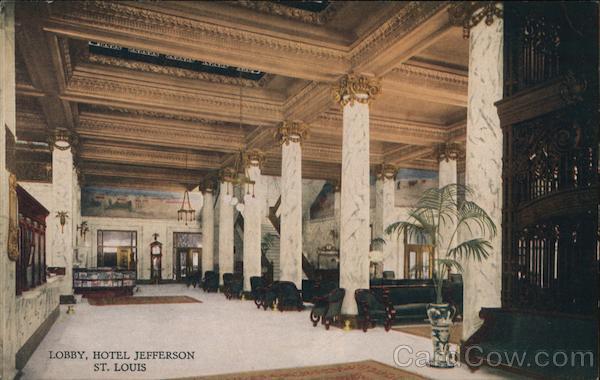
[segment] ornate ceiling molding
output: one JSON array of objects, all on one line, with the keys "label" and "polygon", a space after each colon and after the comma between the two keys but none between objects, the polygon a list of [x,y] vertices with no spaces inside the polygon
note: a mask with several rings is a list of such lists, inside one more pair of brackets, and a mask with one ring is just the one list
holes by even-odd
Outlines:
[{"label": "ornate ceiling molding", "polygon": [[342,4],[334,2],[330,3],[326,9],[320,12],[313,12],[295,8],[269,1],[236,0],[238,1],[231,2],[231,4],[257,11],[262,13],[284,17],[290,19],[297,20],[306,23],[318,25],[325,25],[337,12]]},{"label": "ornate ceiling molding", "polygon": [[[86,77],[75,75],[70,82],[65,97],[77,101],[87,103],[89,97],[96,99],[100,97],[107,101],[116,101],[141,104],[145,106],[158,107],[197,113],[205,112],[216,116],[228,117],[228,119],[235,120],[239,119],[239,99],[226,96],[217,96],[196,91],[183,91],[176,88],[159,87],[95,78]],[[257,124],[274,123],[282,119],[281,105],[273,102],[269,103],[262,101],[252,101],[247,98],[243,100],[244,119]]]},{"label": "ornate ceiling molding", "polygon": [[119,141],[135,143],[146,143],[156,145],[212,150],[228,152],[235,152],[243,147],[244,135],[241,131],[225,128],[197,125],[176,126],[159,123],[140,123],[139,121],[110,118],[106,118],[101,115],[82,114],[80,118],[80,126],[77,130],[81,136],[89,138],[112,139]]},{"label": "ornate ceiling molding", "polygon": [[113,163],[121,163],[125,162],[132,164],[160,167],[165,167],[194,170],[207,169],[217,169],[220,165],[220,159],[219,155],[211,154],[190,153],[183,151],[163,151],[150,147],[145,148],[135,147],[125,147],[103,144],[83,143],[81,149],[80,158],[84,160],[91,161]]},{"label": "ornate ceiling molding", "polygon": [[180,78],[199,80],[215,83],[237,86],[260,88],[264,87],[268,83],[272,80],[273,74],[266,74],[258,81],[253,80],[209,73],[190,70],[174,67],[164,66],[114,57],[95,54],[88,54],[81,60],[84,62],[114,67],[124,68],[139,71],[174,76]]},{"label": "ornate ceiling molding", "polygon": [[251,45],[262,48],[279,50],[291,54],[305,56],[310,56],[333,61],[344,60],[344,53],[335,49],[327,48],[271,37],[264,35],[202,22],[188,18],[179,17],[137,7],[123,3],[100,1],[88,1],[81,3],[60,2],[52,4],[51,11],[51,18],[84,24],[92,23],[95,27],[124,30],[133,34],[148,33],[168,39],[192,42],[196,43],[203,39],[208,38],[214,41],[236,41],[238,45],[243,44]]},{"label": "ornate ceiling molding", "polygon": [[392,17],[372,33],[368,34],[364,39],[354,46],[350,53],[352,66],[357,66],[361,63],[369,60],[394,43],[401,39],[405,35],[414,29],[424,21],[432,16],[445,6],[448,3],[444,1],[410,1]]},{"label": "ornate ceiling molding", "polygon": [[461,75],[443,71],[430,69],[408,64],[401,64],[397,67],[391,70],[391,72],[424,79],[455,85],[464,86],[466,92],[466,88],[468,84],[468,76]]}]

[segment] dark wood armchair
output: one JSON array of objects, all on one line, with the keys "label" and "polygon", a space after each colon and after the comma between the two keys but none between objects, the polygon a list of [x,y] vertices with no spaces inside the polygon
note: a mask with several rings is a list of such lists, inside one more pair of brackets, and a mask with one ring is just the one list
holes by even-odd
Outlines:
[{"label": "dark wood armchair", "polygon": [[366,332],[369,327],[375,327],[376,323],[381,323],[384,325],[386,332],[390,330],[394,316],[394,310],[391,304],[388,303],[369,289],[357,289],[355,292],[355,298],[358,309],[358,322],[364,332]]},{"label": "dark wood armchair", "polygon": [[218,274],[214,271],[206,271],[202,283],[202,287],[203,291],[208,292],[218,292],[219,282]]},{"label": "dark wood armchair", "polygon": [[310,315],[311,322],[315,328],[320,320],[328,331],[330,325],[338,320],[341,313],[341,308],[345,293],[345,289],[340,288],[336,288],[327,295],[322,297],[314,297],[314,305]]}]

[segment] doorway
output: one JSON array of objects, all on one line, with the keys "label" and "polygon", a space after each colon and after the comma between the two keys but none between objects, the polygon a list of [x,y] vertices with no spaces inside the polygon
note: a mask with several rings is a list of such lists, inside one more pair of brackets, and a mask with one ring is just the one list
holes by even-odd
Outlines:
[{"label": "doorway", "polygon": [[174,232],[174,277],[177,282],[188,282],[192,279],[200,277],[202,272],[202,233],[188,233]]}]

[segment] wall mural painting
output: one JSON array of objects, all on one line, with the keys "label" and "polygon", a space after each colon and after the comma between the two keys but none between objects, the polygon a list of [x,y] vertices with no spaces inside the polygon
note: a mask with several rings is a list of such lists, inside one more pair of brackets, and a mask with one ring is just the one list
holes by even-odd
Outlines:
[{"label": "wall mural painting", "polygon": [[424,191],[430,188],[438,186],[438,174],[436,171],[412,169],[400,169],[396,177],[396,184],[395,205],[398,207],[410,207],[414,206]]},{"label": "wall mural painting", "polygon": [[335,198],[334,191],[334,186],[329,183],[325,183],[322,188],[318,195],[313,203],[310,208],[310,219],[313,220],[318,219],[322,219],[334,217]]},{"label": "wall mural painting", "polygon": [[[150,219],[174,219],[177,215],[177,211],[180,207],[182,202],[183,192],[173,192],[138,190],[88,186],[82,189],[82,215],[85,216]],[[202,213],[198,212],[202,206],[202,194],[198,192],[190,192],[190,201],[191,205],[196,211],[197,218],[199,222]]]}]

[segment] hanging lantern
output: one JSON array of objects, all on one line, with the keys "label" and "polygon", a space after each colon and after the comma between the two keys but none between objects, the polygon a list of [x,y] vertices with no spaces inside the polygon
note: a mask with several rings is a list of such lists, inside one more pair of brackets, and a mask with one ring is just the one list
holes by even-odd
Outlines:
[{"label": "hanging lantern", "polygon": [[195,220],[195,210],[191,206],[189,196],[189,192],[186,190],[184,193],[184,195],[180,209],[178,211],[178,221],[185,221],[185,225]]}]

